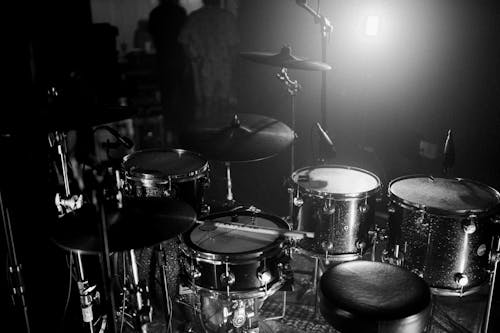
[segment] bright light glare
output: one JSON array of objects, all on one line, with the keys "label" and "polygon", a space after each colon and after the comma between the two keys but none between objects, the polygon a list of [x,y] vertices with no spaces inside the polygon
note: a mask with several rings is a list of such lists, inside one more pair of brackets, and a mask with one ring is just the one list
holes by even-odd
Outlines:
[{"label": "bright light glare", "polygon": [[378,34],[379,30],[379,17],[374,15],[371,15],[367,17],[365,24],[365,34],[368,36],[375,36]]}]

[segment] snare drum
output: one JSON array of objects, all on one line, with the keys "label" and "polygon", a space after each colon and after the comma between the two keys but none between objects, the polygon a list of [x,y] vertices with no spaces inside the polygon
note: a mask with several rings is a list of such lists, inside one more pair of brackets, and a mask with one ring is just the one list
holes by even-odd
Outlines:
[{"label": "snare drum", "polygon": [[[442,295],[462,295],[476,291],[488,279],[487,266],[490,247],[489,222],[500,202],[500,193],[490,187],[475,181],[457,178],[435,178],[423,175],[413,175],[394,179],[389,185],[389,240],[388,244],[392,257],[405,267],[424,278],[432,288],[434,293]],[[393,252],[397,247],[399,254],[396,259]]]},{"label": "snare drum", "polygon": [[150,197],[170,197],[182,200],[193,206],[198,213],[203,209],[203,198],[205,190],[209,183],[209,164],[204,158],[194,152],[178,149],[163,150],[159,149],[138,151],[126,156],[123,161],[122,166],[124,177],[124,194],[129,197],[139,198]]},{"label": "snare drum", "polygon": [[375,174],[359,168],[339,165],[326,165],[322,166],[302,168],[294,172],[291,177],[295,187],[293,215],[297,230],[315,232],[315,239],[304,239],[300,241],[299,246],[308,252],[330,256],[335,260],[350,260],[357,259],[369,242],[368,231],[373,227],[376,201],[376,195],[379,191],[381,186],[380,180]]},{"label": "snare drum", "polygon": [[289,229],[288,223],[275,216],[247,211],[237,211],[209,215],[204,218],[205,223],[195,227],[183,235],[183,243],[181,247],[184,254],[181,266],[183,266],[188,280],[188,284],[198,292],[226,296],[232,299],[258,298],[268,296],[279,290],[290,276],[289,253],[284,237],[280,236],[214,227],[210,222],[234,223],[271,228]]}]

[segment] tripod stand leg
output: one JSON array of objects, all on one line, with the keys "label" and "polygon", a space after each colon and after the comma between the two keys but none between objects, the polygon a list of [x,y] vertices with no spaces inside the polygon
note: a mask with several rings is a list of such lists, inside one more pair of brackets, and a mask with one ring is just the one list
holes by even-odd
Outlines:
[{"label": "tripod stand leg", "polygon": [[488,299],[486,309],[484,316],[482,328],[482,333],[488,333],[489,323],[492,305],[494,290],[495,286],[496,276],[498,266],[498,262],[500,259],[500,236],[493,237],[493,243],[494,245],[496,240],[496,248],[493,250],[492,248],[491,259],[493,263],[493,270],[490,275],[489,288]]}]

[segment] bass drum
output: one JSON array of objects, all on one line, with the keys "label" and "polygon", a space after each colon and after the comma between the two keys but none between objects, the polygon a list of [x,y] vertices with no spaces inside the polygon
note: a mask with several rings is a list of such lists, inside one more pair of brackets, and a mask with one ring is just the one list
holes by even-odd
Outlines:
[{"label": "bass drum", "polygon": [[[397,262],[425,279],[436,295],[462,295],[474,292],[488,279],[487,265],[488,266],[491,237],[490,232],[490,220],[498,210],[500,201],[500,193],[493,188],[472,180],[457,178],[435,178],[423,175],[413,175],[394,179],[389,186],[389,240],[388,245],[390,254]],[[400,253],[393,254],[395,248]]]},{"label": "bass drum", "polygon": [[367,247],[369,240],[368,231],[374,228],[376,196],[380,189],[381,185],[380,179],[373,173],[359,168],[339,165],[326,165],[322,166],[302,168],[294,172],[291,177],[294,185],[294,222],[297,230],[302,231],[314,232],[316,236],[312,239],[302,239],[298,245],[308,253],[324,255],[339,261],[358,259],[363,250]]},{"label": "bass drum", "polygon": [[236,211],[209,215],[204,218],[205,224],[197,225],[183,236],[183,265],[189,285],[201,294],[219,294],[232,299],[241,299],[266,297],[280,289],[289,276],[289,256],[284,237],[270,234],[266,234],[215,227],[211,222],[233,223],[268,228],[279,228],[289,230],[288,223],[275,216],[247,211]]}]

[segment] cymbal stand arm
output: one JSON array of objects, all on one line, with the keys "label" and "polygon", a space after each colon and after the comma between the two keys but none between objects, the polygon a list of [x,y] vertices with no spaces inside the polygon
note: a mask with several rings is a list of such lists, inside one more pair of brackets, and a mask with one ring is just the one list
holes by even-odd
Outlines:
[{"label": "cymbal stand arm", "polygon": [[492,248],[490,256],[490,261],[493,265],[493,269],[490,273],[490,279],[489,284],[490,286],[488,295],[488,299],[481,332],[484,333],[488,333],[489,323],[492,304],[495,284],[497,272],[498,264],[500,260],[500,235],[493,236],[492,245],[495,245],[495,248],[491,247]]},{"label": "cymbal stand arm", "polygon": [[59,132],[55,132],[55,136],[57,145],[57,151],[60,157],[62,174],[64,183],[65,193],[66,197],[69,198],[71,194],[70,191],[68,172],[67,163],[67,157],[66,155],[67,151],[66,134],[64,133]]},{"label": "cymbal stand arm", "polygon": [[[22,267],[19,263],[17,257],[13,234],[11,221],[9,212],[3,201],[2,193],[0,190],[0,209],[4,227],[5,236],[5,240],[7,248],[8,262],[8,272],[12,277],[13,285],[10,286],[12,301],[14,305],[18,305],[23,312],[26,332],[30,333],[30,324],[28,314],[28,310],[24,294],[25,290],[24,286],[24,282],[22,274]],[[15,299],[16,295],[19,299],[20,303],[18,304]]]}]

